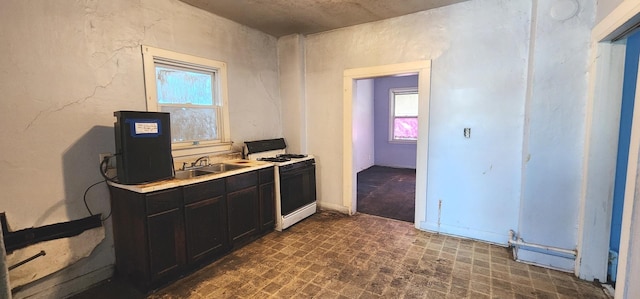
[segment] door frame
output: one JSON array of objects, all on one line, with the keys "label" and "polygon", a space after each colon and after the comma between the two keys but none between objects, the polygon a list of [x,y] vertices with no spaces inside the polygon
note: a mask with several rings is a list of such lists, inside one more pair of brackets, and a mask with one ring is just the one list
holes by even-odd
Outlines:
[{"label": "door frame", "polygon": [[[613,134],[617,135],[619,128],[619,120],[624,53],[624,46],[612,40],[624,34],[640,21],[640,1],[623,1],[592,30],[588,96],[586,116],[586,125],[583,185],[582,189],[577,262],[575,273],[582,279],[606,279],[608,253],[614,177],[617,147],[613,148],[607,142],[607,135]],[[637,256],[632,258],[633,249],[639,247],[638,241],[631,238],[633,226],[638,224],[637,210],[634,204],[638,171],[638,155],[640,151],[640,105],[635,105],[634,109],[624,205],[618,272],[615,294],[617,298],[626,298],[638,288],[628,283],[634,279],[632,270],[640,264]],[[636,90],[636,103],[640,103],[639,94]]]},{"label": "door frame", "polygon": [[418,117],[418,134],[416,168],[415,217],[414,224],[416,228],[420,228],[420,224],[425,221],[426,213],[427,169],[428,156],[429,110],[431,74],[431,60],[425,60],[411,62],[351,69],[345,69],[343,78],[343,205],[351,216],[357,211],[357,200],[356,173],[353,168],[354,155],[353,146],[353,106],[356,80],[414,73],[418,73],[418,94],[419,98]]}]

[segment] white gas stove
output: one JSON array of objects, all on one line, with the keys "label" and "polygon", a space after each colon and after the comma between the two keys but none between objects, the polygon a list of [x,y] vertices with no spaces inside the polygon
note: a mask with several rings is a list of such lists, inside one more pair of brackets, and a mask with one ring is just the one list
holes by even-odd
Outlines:
[{"label": "white gas stove", "polygon": [[281,231],[304,219],[315,213],[317,209],[316,198],[315,165],[315,159],[312,155],[292,154],[287,154],[285,150],[286,146],[283,138],[277,139],[264,140],[245,142],[244,152],[247,159],[265,161],[273,163],[274,167],[275,186],[276,230]]}]

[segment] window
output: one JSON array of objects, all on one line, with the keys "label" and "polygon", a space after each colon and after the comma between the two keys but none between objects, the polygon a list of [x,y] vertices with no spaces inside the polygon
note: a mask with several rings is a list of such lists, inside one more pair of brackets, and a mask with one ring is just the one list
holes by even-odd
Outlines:
[{"label": "window", "polygon": [[418,133],[418,92],[417,88],[409,88],[399,89],[390,89],[390,130],[389,142],[401,142],[414,143],[417,141]]},{"label": "window", "polygon": [[185,155],[208,153],[230,149],[230,135],[228,123],[228,117],[226,83],[226,63],[150,47],[142,46],[144,65],[146,98],[148,111],[170,112],[171,126],[172,147],[175,155],[177,151]]}]

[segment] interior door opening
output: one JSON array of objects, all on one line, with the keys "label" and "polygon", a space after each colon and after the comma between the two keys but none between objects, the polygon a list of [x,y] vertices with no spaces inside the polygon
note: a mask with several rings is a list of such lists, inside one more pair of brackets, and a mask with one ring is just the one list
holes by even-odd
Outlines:
[{"label": "interior door opening", "polygon": [[353,102],[353,134],[354,170],[357,174],[356,187],[356,211],[362,213],[414,223],[415,214],[415,186],[418,128],[418,110],[419,106],[417,74],[407,74],[402,76],[389,76],[356,80]]},{"label": "interior door opening", "polygon": [[622,218],[624,202],[625,187],[627,176],[629,153],[634,106],[638,73],[638,65],[640,61],[640,31],[636,31],[628,36],[626,40],[626,46],[622,92],[622,98],[620,116],[620,123],[614,188],[613,197],[613,202],[609,248],[609,263],[607,271],[607,280],[614,288],[617,278],[617,271],[618,257],[620,250],[620,241],[622,225]]},{"label": "interior door opening", "polygon": [[418,87],[418,134],[416,146],[416,160],[414,208],[414,217],[413,221],[416,228],[420,227],[426,216],[427,160],[430,81],[431,61],[419,61],[406,63],[345,70],[344,74],[343,141],[344,162],[343,167],[343,204],[350,214],[354,214],[357,210],[357,173],[361,170],[368,168],[362,166],[373,162],[373,142],[368,140],[371,150],[362,155],[362,150],[367,147],[357,146],[364,136],[360,123],[355,123],[363,115],[357,114],[364,110],[358,106],[358,85],[362,83],[370,84],[373,79],[390,76],[404,76],[408,74],[417,75]]}]

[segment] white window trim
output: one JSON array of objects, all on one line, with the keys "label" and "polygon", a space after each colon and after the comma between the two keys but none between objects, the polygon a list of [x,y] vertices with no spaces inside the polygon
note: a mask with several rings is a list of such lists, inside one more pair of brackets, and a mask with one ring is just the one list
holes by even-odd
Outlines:
[{"label": "white window trim", "polygon": [[[418,94],[418,87],[408,87],[406,88],[393,88],[389,89],[389,129],[388,142],[395,144],[416,144],[418,140],[408,140],[394,139],[394,134],[395,102],[395,94],[400,93],[414,93]],[[419,115],[415,117],[418,118]]]},{"label": "white window trim", "polygon": [[205,154],[220,152],[231,150],[231,144],[228,107],[227,68],[226,63],[200,57],[175,52],[143,45],[141,48],[143,57],[144,75],[146,97],[147,111],[158,111],[156,80],[155,79],[155,65],[156,61],[170,64],[175,64],[215,70],[219,79],[219,85],[216,89],[222,104],[221,114],[222,118],[220,125],[219,132],[221,137],[220,141],[202,142],[201,144],[183,143],[172,143],[172,149],[174,157],[178,157]]}]

